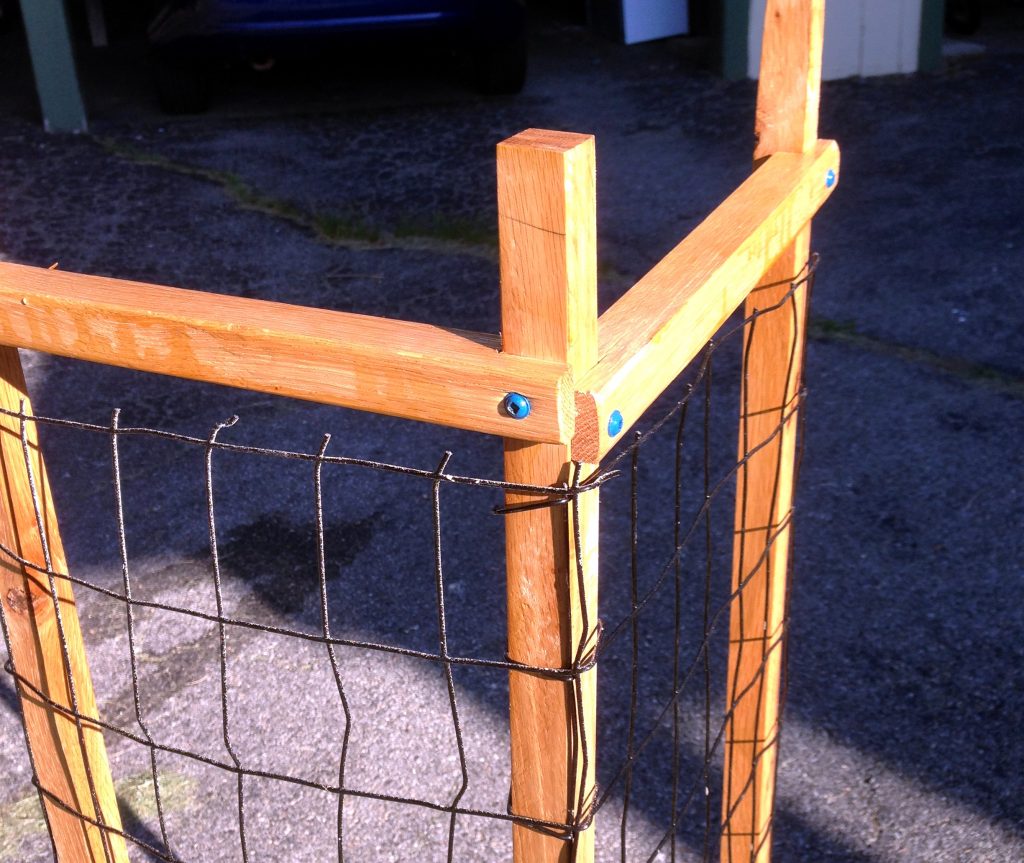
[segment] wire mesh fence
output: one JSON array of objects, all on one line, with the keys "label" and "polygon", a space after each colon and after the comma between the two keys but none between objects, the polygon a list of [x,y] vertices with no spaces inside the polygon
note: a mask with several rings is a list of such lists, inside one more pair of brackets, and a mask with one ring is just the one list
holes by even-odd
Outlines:
[{"label": "wire mesh fence", "polygon": [[[509,860],[512,821],[564,840],[571,860],[578,833],[596,827],[598,860],[719,860],[721,831],[745,829],[731,823],[755,779],[736,789],[721,765],[735,704],[764,687],[770,651],[784,648],[783,638],[762,649],[760,674],[727,692],[731,614],[759,613],[745,591],[790,523],[789,512],[772,527],[758,560],[733,560],[737,481],[752,457],[771,448],[799,418],[803,395],[780,407],[768,433],[753,440],[741,423],[741,455],[737,459],[736,420],[744,346],[767,315],[796,317],[794,298],[813,281],[813,261],[779,301],[727,326],[648,414],[639,433],[618,447],[595,472],[554,487],[521,486],[457,472],[449,451],[418,467],[338,454],[329,434],[304,451],[239,443],[245,426],[233,417],[200,436],[126,424],[117,410],[104,424],[4,411],[29,475],[43,560],[28,559],[10,540],[0,546],[4,559],[48,594],[60,635],[68,698],[53,699],[9,656],[4,668],[21,698],[69,720],[80,737],[102,728],[114,775],[122,823],[105,818],[87,758],[90,800],[66,799],[41,783],[30,746],[30,770],[41,800],[94,824],[104,838],[101,860],[120,860],[112,837],[124,836],[132,858],[177,863],[230,860]],[[527,494],[574,530],[574,512],[585,495],[602,494],[600,619],[586,619],[572,659],[561,667],[523,666],[505,655],[502,521],[522,508],[501,503],[505,492]],[[562,683],[572,722],[568,738],[597,740],[597,787],[569,783],[564,820],[541,820],[513,811],[509,790],[508,675],[529,675]],[[63,447],[103,470],[85,516],[92,547],[52,555],[46,488],[34,452],[37,429],[44,449]],[[60,583],[73,585],[84,628],[100,720],[78,702],[63,620]],[[1,844],[15,860],[43,860],[49,853],[41,836],[26,833]],[[598,727],[586,722],[580,679],[598,668]],[[163,495],[159,481],[166,470],[192,477],[189,496]],[[0,617],[8,650],[10,617],[32,594],[8,595]],[[568,567],[586,609],[583,562]]]}]

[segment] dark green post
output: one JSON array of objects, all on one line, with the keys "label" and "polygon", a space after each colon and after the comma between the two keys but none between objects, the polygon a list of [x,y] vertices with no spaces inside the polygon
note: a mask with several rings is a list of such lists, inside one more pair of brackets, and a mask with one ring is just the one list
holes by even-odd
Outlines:
[{"label": "dark green post", "polygon": [[750,19],[750,0],[720,0],[721,41],[721,69],[723,77],[729,80],[739,80],[748,78],[748,67],[749,55],[748,46]]},{"label": "dark green post", "polygon": [[47,131],[62,132],[85,132],[87,127],[85,111],[79,87],[63,0],[22,0],[21,7],[44,124]]},{"label": "dark green post", "polygon": [[920,71],[936,71],[941,68],[942,58],[942,43],[945,9],[945,0],[922,0],[918,67]]}]

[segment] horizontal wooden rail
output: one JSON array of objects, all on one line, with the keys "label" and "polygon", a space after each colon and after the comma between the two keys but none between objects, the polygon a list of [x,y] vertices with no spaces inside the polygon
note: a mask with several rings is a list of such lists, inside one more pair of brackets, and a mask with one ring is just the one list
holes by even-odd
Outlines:
[{"label": "horizontal wooden rail", "polygon": [[[768,269],[830,195],[839,172],[839,150],[834,141],[819,141],[810,154],[780,153],[769,157],[736,191],[599,319],[599,361],[577,381],[575,434],[572,449],[575,458],[595,464],[696,355],[759,282]],[[608,420],[615,410],[622,416],[621,429],[614,438],[609,435]]]},{"label": "horizontal wooden rail", "polygon": [[[428,325],[23,266],[0,262],[0,343],[101,363],[282,395],[521,439],[564,444],[572,439],[574,414],[571,374],[565,363],[500,353],[500,337]],[[532,405],[528,417],[515,420],[503,411],[503,398],[512,391],[526,396]]]},{"label": "horizontal wooden rail", "polygon": [[[597,364],[574,372],[566,363],[501,352],[498,336],[375,317],[0,263],[0,343],[86,360],[270,393],[537,442],[572,443],[575,458],[595,464],[692,359],[759,281],[773,261],[815,214],[835,185],[825,181],[829,170],[838,175],[839,153],[835,142],[820,141],[811,154],[774,154],[700,225],[599,319]],[[528,417],[513,420],[502,408],[506,394],[525,394],[531,407]],[[608,419],[617,410],[622,416],[621,432],[609,436]]]}]

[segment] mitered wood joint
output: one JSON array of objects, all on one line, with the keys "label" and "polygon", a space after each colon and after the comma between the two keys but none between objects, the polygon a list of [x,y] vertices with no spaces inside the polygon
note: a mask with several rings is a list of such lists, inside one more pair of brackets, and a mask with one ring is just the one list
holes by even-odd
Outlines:
[{"label": "mitered wood joint", "polygon": [[707,344],[712,335],[763,280],[765,272],[802,231],[835,188],[839,167],[839,149],[833,141],[815,141],[808,153],[776,153],[628,291],[598,320],[597,361],[587,368],[574,363],[576,417],[572,445],[574,458],[594,464],[602,458]]}]

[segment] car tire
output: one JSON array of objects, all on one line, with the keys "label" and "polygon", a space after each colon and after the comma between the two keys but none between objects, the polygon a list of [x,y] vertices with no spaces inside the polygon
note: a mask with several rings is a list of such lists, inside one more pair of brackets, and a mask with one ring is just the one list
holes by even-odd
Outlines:
[{"label": "car tire", "polygon": [[981,6],[979,0],[947,0],[945,15],[945,23],[946,29],[949,33],[960,36],[970,36],[978,30],[981,24],[982,16]]},{"label": "car tire", "polygon": [[513,95],[519,93],[524,87],[527,73],[528,55],[527,40],[525,33],[507,42],[477,49],[474,58],[474,76],[477,89],[487,95]]},{"label": "car tire", "polygon": [[14,29],[17,19],[19,9],[16,3],[13,3],[8,0],[0,0],[0,33],[10,32]]},{"label": "car tire", "polygon": [[178,115],[203,113],[208,109],[210,102],[209,78],[205,69],[199,64],[186,58],[159,56],[154,61],[154,76],[157,93],[161,110],[165,113]]}]

